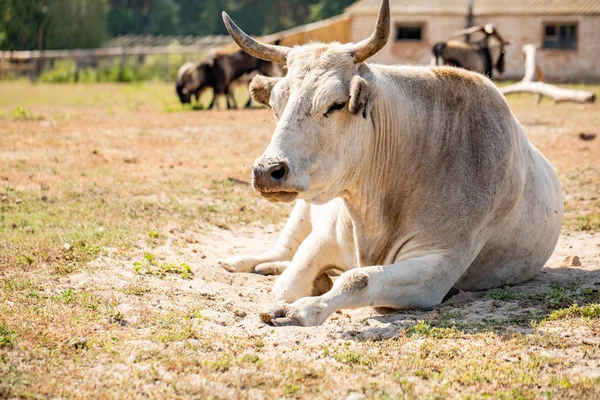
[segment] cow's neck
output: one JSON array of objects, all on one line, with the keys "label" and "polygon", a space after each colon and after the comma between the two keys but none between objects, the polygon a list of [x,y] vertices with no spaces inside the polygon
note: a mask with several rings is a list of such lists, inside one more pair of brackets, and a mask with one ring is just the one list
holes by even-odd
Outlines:
[{"label": "cow's neck", "polygon": [[346,207],[352,220],[354,231],[354,238],[357,255],[358,264],[361,266],[382,265],[393,263],[397,254],[393,249],[394,245],[394,241],[397,236],[397,231],[393,225],[386,223],[383,217],[384,213],[383,209],[376,203],[366,202],[366,208],[356,204],[356,198],[344,198]]},{"label": "cow's neck", "polygon": [[[361,266],[393,263],[403,253],[419,249],[418,227],[414,226],[411,217],[420,211],[424,185],[439,154],[432,150],[430,133],[437,123],[430,121],[433,117],[429,109],[419,104],[428,97],[416,92],[418,85],[419,76],[399,77],[396,73],[394,77],[385,76],[385,66],[382,74],[378,74],[378,87],[382,88],[373,106],[371,113],[373,132],[365,135],[363,146],[364,151],[362,167],[354,172],[356,179],[343,195],[346,205],[353,221],[356,246]],[[409,101],[417,97],[415,102]]]},{"label": "cow's neck", "polygon": [[373,124],[375,131],[375,135],[366,137],[363,146],[365,157],[353,183],[343,195],[345,203],[353,222],[358,261],[361,266],[378,265],[393,263],[399,250],[399,242],[403,241],[402,222],[406,186],[403,182],[407,179],[400,155],[406,145],[399,135],[389,134],[399,130],[397,114],[397,110],[390,109],[389,102],[381,102],[372,109],[372,120],[378,122]]}]

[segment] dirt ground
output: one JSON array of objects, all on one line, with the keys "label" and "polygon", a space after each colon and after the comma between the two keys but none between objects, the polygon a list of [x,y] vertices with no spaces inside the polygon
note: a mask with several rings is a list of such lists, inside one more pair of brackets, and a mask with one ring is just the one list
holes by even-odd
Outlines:
[{"label": "dirt ground", "polygon": [[509,101],[530,139],[557,169],[566,194],[563,232],[553,255],[536,279],[521,285],[481,292],[460,293],[434,309],[397,311],[366,308],[335,313],[321,328],[266,327],[257,314],[275,303],[270,290],[275,278],[251,274],[229,274],[216,263],[217,258],[266,250],[273,244],[292,206],[270,204],[252,192],[248,184],[251,164],[267,145],[274,125],[269,110],[199,111],[181,110],[168,85],[37,85],[6,83],[0,85],[0,398],[349,398],[412,398],[587,399],[600,398],[600,122],[600,105],[534,103],[532,96],[515,96]]}]

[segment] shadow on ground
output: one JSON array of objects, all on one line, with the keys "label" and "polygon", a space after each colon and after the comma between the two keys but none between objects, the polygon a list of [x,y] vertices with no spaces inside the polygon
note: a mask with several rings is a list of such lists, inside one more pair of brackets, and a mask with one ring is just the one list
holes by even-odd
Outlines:
[{"label": "shadow on ground", "polygon": [[575,268],[544,268],[533,280],[514,286],[477,292],[460,292],[450,297],[439,306],[424,310],[412,310],[374,309],[374,315],[361,321],[365,329],[342,332],[342,337],[354,340],[368,340],[388,339],[403,335],[423,334],[444,337],[457,333],[468,334],[491,332],[498,334],[511,334],[515,333],[530,334],[539,322],[549,318],[555,318],[572,311],[577,313],[580,308],[593,304],[600,303],[600,270],[590,270]]}]

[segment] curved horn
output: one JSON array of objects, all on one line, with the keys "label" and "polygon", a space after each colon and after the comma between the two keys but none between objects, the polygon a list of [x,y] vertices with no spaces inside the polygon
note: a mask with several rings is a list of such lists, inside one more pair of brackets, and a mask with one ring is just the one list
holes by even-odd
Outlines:
[{"label": "curved horn", "polygon": [[455,33],[452,38],[457,38],[459,37],[468,35],[483,31],[484,31],[484,27],[482,26],[475,26],[471,27]]},{"label": "curved horn", "polygon": [[389,37],[390,31],[390,11],[389,0],[383,0],[380,7],[376,28],[371,36],[355,45],[355,62],[359,63],[364,61],[378,52],[382,48],[384,47]]},{"label": "curved horn", "polygon": [[252,56],[261,59],[285,65],[287,55],[291,49],[285,46],[272,45],[261,43],[255,40],[242,31],[223,10],[222,17],[225,25],[230,35],[240,48]]}]

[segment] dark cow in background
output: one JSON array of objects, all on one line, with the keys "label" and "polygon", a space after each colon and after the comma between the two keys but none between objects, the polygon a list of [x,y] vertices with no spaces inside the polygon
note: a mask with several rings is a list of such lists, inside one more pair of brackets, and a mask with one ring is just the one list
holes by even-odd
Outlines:
[{"label": "dark cow in background", "polygon": [[176,84],[176,91],[182,104],[190,104],[193,95],[198,102],[201,92],[207,87],[214,87],[212,80],[211,66],[205,62],[199,63],[188,62],[179,68]]},{"label": "dark cow in background", "polygon": [[[226,95],[228,109],[237,108],[233,92],[233,88],[236,83],[247,85],[253,76],[259,73],[265,76],[275,77],[283,75],[283,68],[277,64],[252,57],[243,51],[239,50],[233,53],[215,52],[206,57],[201,63],[187,63],[180,68],[177,79],[176,88],[181,103],[190,103],[193,95],[197,102],[202,91],[210,86],[215,94],[208,108],[214,107],[217,96]],[[251,106],[251,97],[245,105],[246,109]]]},{"label": "dark cow in background", "polygon": [[492,78],[494,67],[500,75],[504,72],[504,62],[505,46],[509,45],[512,41],[505,41],[491,23],[484,26],[478,26],[472,27],[457,33],[455,37],[475,35],[483,33],[483,38],[472,43],[467,43],[457,40],[450,40],[446,42],[440,42],[434,45],[433,52],[435,59],[435,65],[445,65],[454,66],[478,72]]}]

